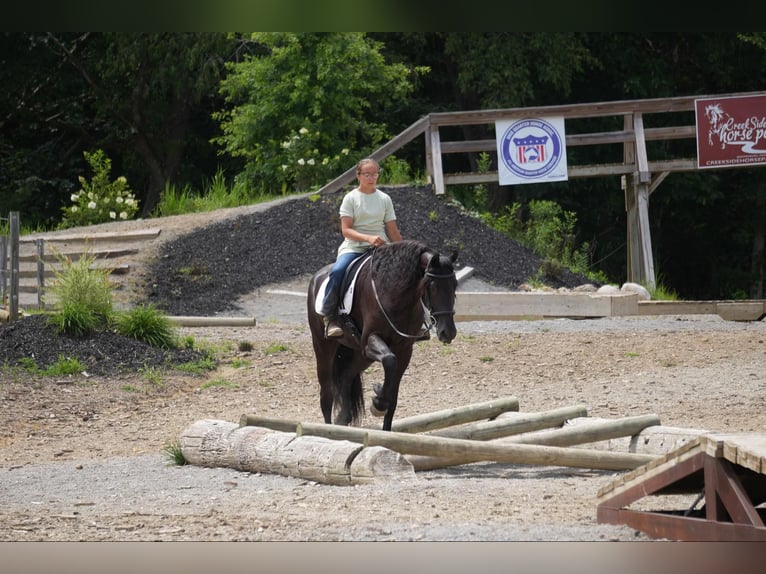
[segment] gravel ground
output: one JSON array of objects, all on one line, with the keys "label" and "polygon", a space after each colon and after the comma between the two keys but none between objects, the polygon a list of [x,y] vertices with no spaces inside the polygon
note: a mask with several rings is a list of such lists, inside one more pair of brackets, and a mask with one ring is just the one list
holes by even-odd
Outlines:
[{"label": "gravel ground", "polygon": [[[151,302],[163,302],[173,314],[237,314],[257,317],[255,327],[181,328],[178,333],[216,349],[218,370],[202,375],[184,374],[170,367],[179,357],[159,356],[108,335],[68,343],[103,353],[86,374],[54,378],[31,374],[9,366],[16,356],[42,358],[56,342],[44,338],[39,320],[23,338],[0,326],[0,362],[6,365],[0,373],[0,541],[411,541],[634,541],[648,538],[628,527],[596,523],[596,492],[620,473],[560,467],[481,463],[416,474],[416,480],[349,487],[329,486],[295,478],[224,469],[169,465],[162,449],[189,425],[200,419],[237,421],[244,412],[320,423],[313,353],[305,320],[305,287],[309,273],[332,258],[338,235],[332,231],[319,251],[305,235],[279,258],[273,258],[260,224],[295,230],[283,221],[303,221],[302,215],[271,209],[302,205],[318,213],[317,204],[299,199],[261,208],[227,212],[144,222],[163,229],[160,243],[144,254]],[[726,432],[755,432],[766,427],[765,323],[730,323],[709,315],[458,323],[458,338],[448,347],[432,340],[417,344],[402,386],[397,418],[508,396],[518,396],[523,413],[579,404],[587,405],[589,416],[613,418],[654,412],[666,425]],[[464,215],[451,212],[424,218],[431,223],[457,217],[454,224],[439,226],[437,232],[464,242],[461,260],[478,271],[474,280],[490,289],[521,288],[537,260],[507,265],[504,278],[492,275],[515,251],[502,239],[463,220]],[[189,272],[203,257],[212,263],[194,280]],[[381,371],[373,366],[365,376],[365,396]],[[401,222],[405,234],[430,225]],[[231,255],[243,243],[251,244],[249,255]],[[380,420],[367,417],[361,425],[379,429]],[[252,342],[253,351],[238,351],[241,341]],[[426,214],[452,206],[422,207]],[[226,269],[238,260],[241,273]],[[205,228],[218,225],[216,233],[206,235]],[[256,269],[265,274],[265,280],[252,277]],[[478,240],[472,252],[469,235]],[[474,282],[460,288],[476,290]]]}]

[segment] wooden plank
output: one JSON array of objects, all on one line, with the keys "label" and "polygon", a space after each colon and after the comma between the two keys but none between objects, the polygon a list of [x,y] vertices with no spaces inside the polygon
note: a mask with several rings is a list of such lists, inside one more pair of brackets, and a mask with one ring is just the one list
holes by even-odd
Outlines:
[{"label": "wooden plank", "polygon": [[[566,147],[574,147],[592,145],[603,145],[616,144],[635,141],[635,132],[628,129],[608,132],[598,132],[574,134],[566,134]],[[462,140],[450,141],[441,143],[443,154],[462,153],[497,152],[497,142],[494,138],[484,140]],[[687,139],[696,138],[696,125],[654,128],[645,128],[644,133],[646,141],[677,139]]]},{"label": "wooden plank", "polygon": [[[90,270],[111,270],[111,274],[124,274],[128,273],[131,265],[123,263],[114,265],[110,264],[95,264],[90,266]],[[19,270],[19,278],[26,278],[39,277],[39,273],[38,270]],[[47,267],[44,272],[44,277],[48,278],[56,276],[56,268]]]},{"label": "wooden plank", "polygon": [[666,98],[615,101],[515,108],[433,113],[429,115],[432,125],[449,126],[472,124],[491,124],[498,120],[544,116],[564,116],[568,118],[610,116],[630,114],[636,111],[646,114],[685,111],[693,111],[695,99],[713,97],[720,98],[736,96],[764,95],[764,92],[741,92],[728,94],[689,96]]},{"label": "wooden plank", "polygon": [[[619,315],[637,315],[638,296],[633,293],[608,294],[576,293],[483,292],[459,292],[456,301],[455,321],[498,320],[555,317],[606,317]],[[614,301],[619,298],[619,302]]]},{"label": "wooden plank", "polygon": [[[70,259],[72,261],[77,261],[84,256],[91,256],[97,259],[112,259],[132,255],[139,253],[139,249],[135,248],[118,248],[120,249],[100,250],[88,250],[86,254],[82,251],[66,252],[59,251],[56,255],[47,255],[42,259],[47,263],[58,263],[62,257]],[[19,256],[20,262],[38,261],[38,255],[30,253]]]},{"label": "wooden plank", "polygon": [[638,315],[644,316],[659,315],[707,314],[717,314],[717,301],[666,301],[654,300],[652,301],[638,301]]},{"label": "wooden plank", "polygon": [[713,433],[704,436],[703,446],[709,455],[725,459],[733,463],[756,472],[766,475],[766,434],[762,433]]},{"label": "wooden plank", "polygon": [[161,229],[157,228],[149,228],[140,230],[117,232],[98,232],[71,234],[60,234],[56,235],[34,234],[26,235],[20,238],[20,243],[29,243],[41,238],[48,242],[86,242],[109,241],[119,241],[148,240],[157,238],[161,234]]},{"label": "wooden plank", "polygon": [[722,301],[718,302],[717,307],[717,312],[722,319],[733,321],[758,321],[764,318],[766,314],[766,307],[762,300],[750,300],[746,301],[738,301],[734,302]]},{"label": "wooden plank", "polygon": [[438,127],[430,126],[427,132],[430,142],[432,168],[431,172],[434,191],[435,195],[442,195],[446,192],[442,161],[442,156],[439,132]]}]

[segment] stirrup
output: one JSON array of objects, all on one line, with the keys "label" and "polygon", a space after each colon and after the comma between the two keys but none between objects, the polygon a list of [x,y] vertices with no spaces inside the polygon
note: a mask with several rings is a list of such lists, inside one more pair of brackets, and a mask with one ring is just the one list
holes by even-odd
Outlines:
[{"label": "stirrup", "polygon": [[342,328],[338,321],[338,319],[334,317],[324,317],[325,329],[325,338],[335,338],[342,337],[344,333]]}]

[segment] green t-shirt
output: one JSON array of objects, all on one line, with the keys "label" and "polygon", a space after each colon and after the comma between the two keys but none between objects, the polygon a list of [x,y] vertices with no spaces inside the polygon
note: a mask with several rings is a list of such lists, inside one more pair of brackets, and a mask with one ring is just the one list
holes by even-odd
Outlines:
[{"label": "green t-shirt", "polygon": [[[347,216],[353,219],[353,228],[363,234],[382,236],[387,242],[391,242],[385,231],[385,223],[396,219],[393,203],[389,195],[377,189],[372,194],[365,194],[357,188],[348,193],[343,199],[339,211],[341,217]],[[350,252],[360,253],[370,248],[370,243],[351,240],[345,238],[338,249],[338,255]]]}]

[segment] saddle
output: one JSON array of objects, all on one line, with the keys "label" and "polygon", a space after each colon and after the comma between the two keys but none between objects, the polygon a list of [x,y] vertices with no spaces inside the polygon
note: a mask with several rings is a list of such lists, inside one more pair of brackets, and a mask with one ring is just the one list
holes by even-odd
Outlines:
[{"label": "saddle", "polygon": [[[359,255],[348,267],[345,272],[340,291],[341,294],[339,308],[339,314],[346,315],[350,313],[352,307],[354,290],[355,283],[359,272],[364,265],[371,260],[372,252],[372,248]],[[325,277],[318,290],[315,302],[315,311],[320,314],[329,277]]]}]

